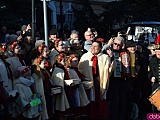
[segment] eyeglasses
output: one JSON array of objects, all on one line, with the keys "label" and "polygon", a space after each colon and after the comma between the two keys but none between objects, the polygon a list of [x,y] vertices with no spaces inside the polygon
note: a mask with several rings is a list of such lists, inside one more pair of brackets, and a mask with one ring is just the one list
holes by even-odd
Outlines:
[{"label": "eyeglasses", "polygon": [[121,46],[120,44],[116,43],[114,43],[114,45]]}]

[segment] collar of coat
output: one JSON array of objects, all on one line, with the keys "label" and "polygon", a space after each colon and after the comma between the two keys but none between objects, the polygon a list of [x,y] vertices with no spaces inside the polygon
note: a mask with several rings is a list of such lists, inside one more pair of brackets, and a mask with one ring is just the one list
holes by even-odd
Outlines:
[{"label": "collar of coat", "polygon": [[[96,55],[98,57],[104,54],[102,53],[100,53]],[[94,56],[89,50],[88,53],[89,55]]]}]

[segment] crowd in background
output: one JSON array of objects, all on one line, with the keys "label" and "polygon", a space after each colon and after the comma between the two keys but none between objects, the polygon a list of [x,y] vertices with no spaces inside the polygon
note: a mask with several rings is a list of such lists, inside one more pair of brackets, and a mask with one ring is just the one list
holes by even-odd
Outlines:
[{"label": "crowd in background", "polygon": [[158,83],[154,89],[151,87],[159,81],[159,75],[154,76],[155,68],[151,69],[152,66],[156,67],[156,63],[149,62],[158,55],[159,49],[155,44],[145,44],[134,42],[133,39],[128,39],[130,35],[129,33],[125,34],[118,32],[116,36],[112,37],[108,40],[99,36],[97,31],[93,28],[87,28],[82,40],[78,33],[82,31],[72,30],[69,35],[64,34],[62,39],[59,35],[57,28],[53,26],[49,29],[48,42],[48,46],[45,45],[44,38],[39,31],[36,34],[36,41],[32,40],[32,29],[29,24],[21,26],[21,30],[16,32],[12,30],[7,31],[6,25],[2,27],[0,35],[0,79],[1,83],[0,88],[0,94],[1,112],[3,116],[11,117],[7,119],[20,120],[27,120],[31,119],[36,120],[63,119],[70,119],[107,120],[135,120],[144,117],[147,113],[155,111],[155,107],[151,108],[151,104],[148,100],[148,98],[153,91],[160,85]]}]

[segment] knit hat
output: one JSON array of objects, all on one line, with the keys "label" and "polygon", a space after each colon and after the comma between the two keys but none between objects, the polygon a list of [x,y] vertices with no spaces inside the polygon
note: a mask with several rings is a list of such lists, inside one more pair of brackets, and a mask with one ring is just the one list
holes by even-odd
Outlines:
[{"label": "knit hat", "polygon": [[21,28],[22,31],[25,31],[27,27],[26,25],[22,25]]}]

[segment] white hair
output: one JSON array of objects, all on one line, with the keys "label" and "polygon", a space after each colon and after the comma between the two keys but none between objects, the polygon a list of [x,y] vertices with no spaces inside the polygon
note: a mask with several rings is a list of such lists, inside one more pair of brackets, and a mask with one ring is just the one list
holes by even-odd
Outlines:
[{"label": "white hair", "polygon": [[74,34],[80,35],[79,34],[79,32],[75,30],[72,30],[70,36],[71,39],[73,35]]},{"label": "white hair", "polygon": [[124,44],[124,38],[122,37],[115,37],[115,39],[121,41],[122,44]]}]

